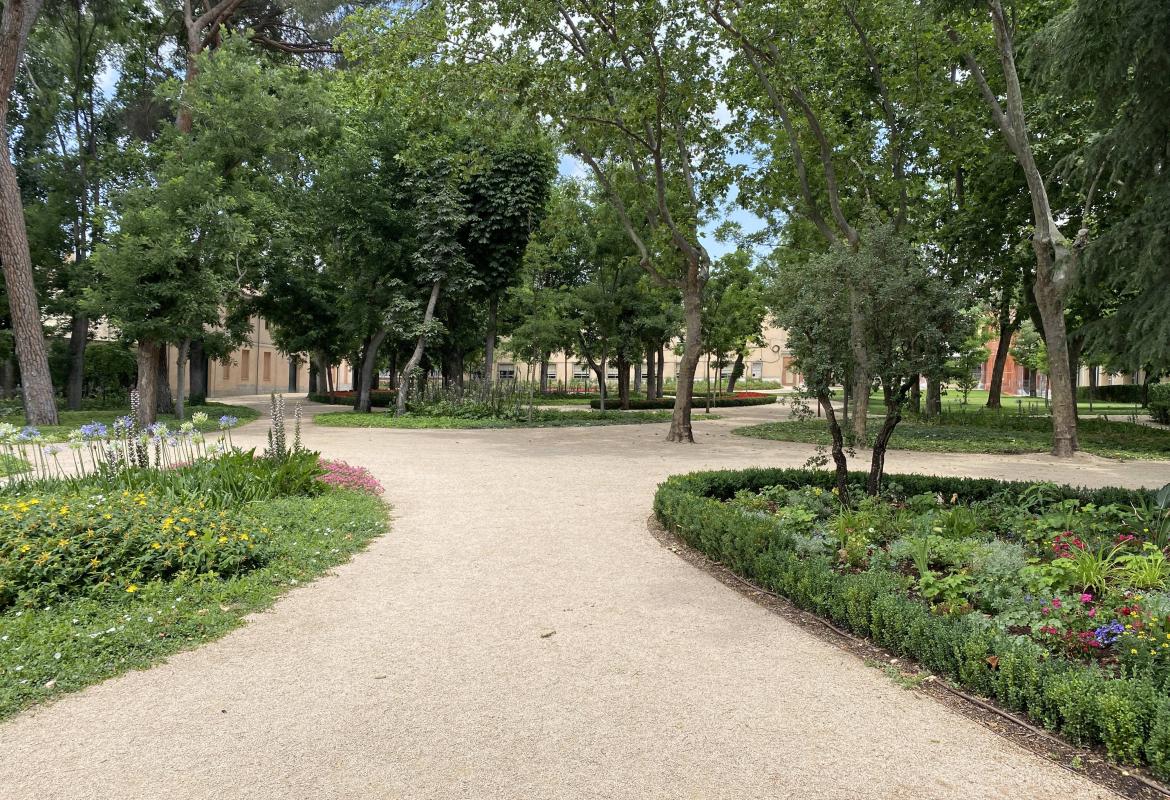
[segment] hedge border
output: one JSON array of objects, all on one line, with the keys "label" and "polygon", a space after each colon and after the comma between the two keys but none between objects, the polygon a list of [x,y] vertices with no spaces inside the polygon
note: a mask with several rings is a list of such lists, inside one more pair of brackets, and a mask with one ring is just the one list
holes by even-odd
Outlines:
[{"label": "hedge border", "polygon": [[[1170,700],[1145,678],[1111,678],[1098,668],[1053,656],[1038,644],[980,626],[968,618],[938,616],[902,591],[895,576],[883,573],[840,574],[826,557],[801,557],[769,518],[745,516],[723,502],[742,489],[757,490],[770,486],[833,488],[836,476],[828,471],[759,468],[737,471],[698,472],[671,477],[657,488],[653,510],[660,523],[694,548],[756,584],[891,651],[910,658],[976,694],[993,699],[1008,710],[1023,713],[1040,726],[1059,732],[1076,745],[1103,745],[1111,759],[1124,764],[1147,764],[1159,779],[1170,779]],[[888,475],[887,484],[899,484],[907,493],[936,492],[977,500],[1005,490],[1023,490],[1029,483],[913,475]],[[1097,503],[1122,502],[1142,493],[1118,488],[1094,490],[1062,486],[1062,496]],[[851,481],[864,481],[863,473],[850,473]]]},{"label": "hedge border", "polygon": [[[711,402],[711,407],[740,407],[776,404],[777,397],[772,395],[764,397],[742,397],[714,398]],[[653,400],[637,399],[630,398],[628,410],[672,409],[675,402],[674,398],[666,398]],[[707,400],[702,396],[692,397],[693,408],[705,408]],[[620,406],[616,397],[612,396],[607,402],[607,410],[616,410]],[[600,399],[590,400],[590,407],[594,409],[600,409]]]},{"label": "hedge border", "polygon": [[1170,424],[1170,383],[1161,383],[1150,386],[1149,391],[1149,400],[1148,409],[1153,421],[1163,424]]}]

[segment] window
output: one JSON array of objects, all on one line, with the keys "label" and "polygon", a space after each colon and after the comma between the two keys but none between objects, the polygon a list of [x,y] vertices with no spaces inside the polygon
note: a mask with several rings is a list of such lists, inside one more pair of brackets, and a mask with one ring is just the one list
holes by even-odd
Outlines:
[{"label": "window", "polygon": [[763,361],[756,361],[751,363],[750,376],[754,379],[761,379],[763,370]]},{"label": "window", "polygon": [[607,365],[607,379],[618,379],[618,371],[616,367]]},{"label": "window", "polygon": [[225,380],[229,380],[231,376],[231,362],[230,358],[225,358],[222,363],[222,378]]},{"label": "window", "polygon": [[556,380],[558,376],[557,369],[557,365],[554,363],[548,363],[546,375],[549,380]]},{"label": "window", "polygon": [[498,381],[515,380],[515,366],[511,363],[498,363]]},{"label": "window", "polygon": [[720,373],[720,377],[725,378],[729,378],[734,368],[734,365],[726,365],[721,368]]},{"label": "window", "polygon": [[272,352],[264,352],[262,361],[263,365],[263,380],[266,382],[271,382],[272,378]]},{"label": "window", "polygon": [[576,362],[574,365],[573,377],[576,379],[586,379],[590,377],[590,370],[587,364],[580,362]]},{"label": "window", "polygon": [[251,350],[242,350],[240,353],[241,357],[240,364],[240,381],[246,381],[249,379],[250,371],[250,362]]}]

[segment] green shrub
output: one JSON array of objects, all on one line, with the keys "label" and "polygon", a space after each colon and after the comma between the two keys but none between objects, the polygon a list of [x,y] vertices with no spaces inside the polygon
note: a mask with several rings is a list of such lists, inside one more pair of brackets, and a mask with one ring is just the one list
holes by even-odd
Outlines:
[{"label": "green shrub", "polygon": [[[978,615],[942,616],[906,593],[901,575],[883,570],[839,571],[828,557],[798,553],[795,538],[776,517],[752,511],[744,503],[726,503],[740,491],[811,486],[828,491],[835,485],[835,475],[827,471],[761,468],[736,471],[705,472],[674,476],[659,486],[653,508],[660,522],[690,544],[766,589],[785,596],[797,606],[824,616],[981,694],[1085,745],[1103,744],[1112,758],[1127,764],[1147,760],[1158,775],[1170,775],[1170,709],[1151,681],[1108,674],[1097,667],[1051,654],[1037,642],[1000,632],[980,622]],[[924,494],[956,495],[969,503],[1025,494],[1029,484],[980,479],[893,475],[887,477],[891,491],[906,498]],[[1088,490],[1064,486],[1044,487],[1049,500],[1073,499],[1098,505],[1135,503],[1149,493],[1117,489]],[[1018,552],[980,552],[982,574],[1013,570],[1019,563]],[[849,480],[860,483],[864,476],[854,472]],[[768,497],[781,498],[780,489],[773,489]]]},{"label": "green shrub", "polygon": [[1148,407],[1153,420],[1162,424],[1170,424],[1170,383],[1160,383],[1149,387],[1149,402]]},{"label": "green shrub", "polygon": [[134,593],[140,584],[181,574],[188,577],[233,575],[261,560],[269,537],[268,530],[243,514],[210,507],[194,498],[178,505],[154,492],[124,492],[110,493],[43,493],[8,498],[0,507],[4,536],[0,540],[0,610],[10,606],[39,607],[76,594],[103,591]]},{"label": "green shrub", "polygon": [[1118,403],[1131,403],[1141,405],[1145,403],[1145,387],[1141,384],[1118,385],[1098,386],[1092,389],[1088,386],[1078,386],[1077,391],[1077,402],[1089,402],[1091,390],[1093,402]]}]

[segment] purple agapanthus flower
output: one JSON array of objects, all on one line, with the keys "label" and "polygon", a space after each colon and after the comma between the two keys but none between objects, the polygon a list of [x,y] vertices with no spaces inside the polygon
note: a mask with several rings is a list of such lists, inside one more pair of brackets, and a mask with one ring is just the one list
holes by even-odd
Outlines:
[{"label": "purple agapanthus flower", "polygon": [[238,417],[228,415],[224,415],[219,418],[219,424],[220,428],[227,428],[232,427],[238,423]]},{"label": "purple agapanthus flower", "polygon": [[39,430],[31,426],[25,426],[20,432],[17,437],[18,439],[25,440],[30,440],[38,438],[41,436]]}]

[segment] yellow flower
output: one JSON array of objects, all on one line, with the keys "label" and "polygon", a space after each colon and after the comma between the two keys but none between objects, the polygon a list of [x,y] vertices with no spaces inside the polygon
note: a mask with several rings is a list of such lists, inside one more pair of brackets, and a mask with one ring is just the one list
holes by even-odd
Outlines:
[{"label": "yellow flower", "polygon": [[244,533],[243,533],[238,537],[242,540],[247,541],[249,538],[248,534]]},{"label": "yellow flower", "polygon": [[1135,649],[1131,649],[1130,653],[1136,655],[1138,651]]},{"label": "yellow flower", "polygon": [[163,528],[166,529],[170,528],[175,522],[174,518],[168,517],[163,520]]},{"label": "yellow flower", "polygon": [[95,568],[100,564],[100,560],[96,558],[92,558],[90,562],[90,567]]},{"label": "yellow flower", "polygon": [[35,498],[32,498],[27,501],[28,505],[36,505],[41,504],[39,500]]},{"label": "yellow flower", "polygon": [[31,545],[25,544],[20,549],[22,553],[25,553],[30,551],[31,549]]},{"label": "yellow flower", "polygon": [[224,536],[220,536],[218,540],[219,543],[227,543],[228,541],[228,537]]},{"label": "yellow flower", "polygon": [[162,545],[158,542],[154,542],[153,544],[152,542],[151,548],[157,550],[157,549],[161,549]]},{"label": "yellow flower", "polygon": [[188,537],[192,537],[192,538],[197,536],[197,532],[196,531],[192,529],[193,530],[188,530],[187,535]]},{"label": "yellow flower", "polygon": [[130,584],[125,591],[128,593],[134,593],[138,591],[138,587],[134,584]]},{"label": "yellow flower", "polygon": [[70,539],[60,539],[57,544],[61,547],[67,547],[69,543]]}]

